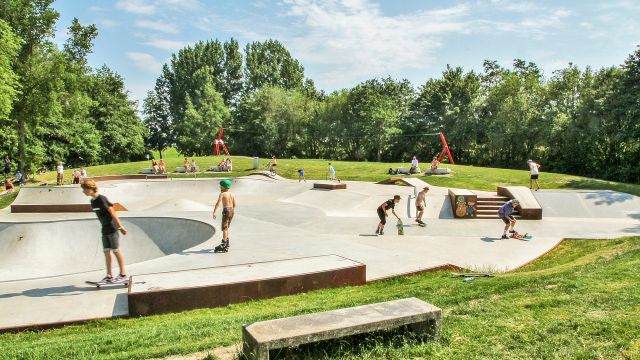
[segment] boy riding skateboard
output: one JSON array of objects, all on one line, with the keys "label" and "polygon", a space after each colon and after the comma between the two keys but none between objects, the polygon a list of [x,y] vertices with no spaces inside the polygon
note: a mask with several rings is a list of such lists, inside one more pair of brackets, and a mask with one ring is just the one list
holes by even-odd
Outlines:
[{"label": "boy riding skateboard", "polygon": [[221,225],[223,233],[222,243],[215,247],[214,252],[228,252],[229,248],[229,239],[228,234],[230,223],[233,218],[236,205],[235,197],[230,193],[231,181],[229,180],[222,180],[220,183],[220,194],[217,201],[212,215],[214,220],[216,219],[216,213],[219,206],[222,205],[222,218]]},{"label": "boy riding skateboard", "polygon": [[512,199],[503,204],[498,211],[498,216],[501,218],[505,225],[503,234],[501,238],[504,239],[508,239],[507,231],[512,234],[516,234],[518,232],[514,228],[517,221],[512,215],[515,210],[515,208],[519,206],[519,201],[516,199]]},{"label": "boy riding skateboard", "polygon": [[376,234],[380,235],[384,234],[383,230],[386,223],[387,211],[390,208],[395,217],[400,221],[399,217],[395,211],[395,206],[400,200],[400,195],[395,195],[393,199],[390,199],[381,204],[377,209],[377,213],[380,219],[380,222],[377,227]]},{"label": "boy riding skateboard", "polygon": [[422,218],[426,204],[426,195],[429,190],[429,187],[425,186],[422,191],[420,191],[417,195],[415,204],[417,213],[415,222],[416,221],[420,226],[426,226],[426,225],[422,220]]},{"label": "boy riding skateboard", "polygon": [[[119,232],[126,236],[127,232],[122,225],[112,204],[105,196],[98,193],[98,188],[96,182],[92,179],[87,179],[80,184],[84,194],[92,199],[90,202],[93,210],[96,214],[101,224],[102,228],[101,232],[102,236],[103,249],[106,263],[106,276],[98,283],[120,283],[128,281],[128,276],[126,275],[123,255],[119,248]],[[111,253],[112,251],[118,262],[120,273],[115,279],[112,275],[112,264]]]}]

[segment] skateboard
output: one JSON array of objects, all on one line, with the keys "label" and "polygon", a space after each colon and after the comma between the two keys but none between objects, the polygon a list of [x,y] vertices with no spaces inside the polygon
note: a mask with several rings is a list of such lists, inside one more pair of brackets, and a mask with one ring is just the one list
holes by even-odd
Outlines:
[{"label": "skateboard", "polygon": [[527,233],[523,234],[515,233],[509,236],[512,238],[518,239],[531,240],[533,236]]},{"label": "skateboard", "polygon": [[404,235],[404,231],[403,222],[400,220],[399,219],[396,226],[398,230],[398,235]]},{"label": "skateboard", "polygon": [[477,272],[465,273],[452,272],[451,275],[453,277],[463,277],[467,278],[480,277],[493,277],[494,275],[490,273],[481,273]]},{"label": "skateboard", "polygon": [[102,287],[100,286],[120,285],[128,286],[129,280],[125,280],[127,281],[112,282],[94,281],[85,281],[87,284],[95,286],[98,288]]},{"label": "skateboard", "polygon": [[422,224],[421,223],[417,223],[418,226],[422,227],[426,227],[427,226],[426,223]]}]

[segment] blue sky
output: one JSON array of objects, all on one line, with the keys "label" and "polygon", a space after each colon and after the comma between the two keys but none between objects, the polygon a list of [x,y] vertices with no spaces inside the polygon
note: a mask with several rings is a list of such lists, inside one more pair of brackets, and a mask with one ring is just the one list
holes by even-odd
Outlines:
[{"label": "blue sky", "polygon": [[105,64],[123,76],[133,99],[141,101],[153,86],[163,63],[167,62],[173,52],[197,41],[217,38],[222,41],[234,37],[243,48],[246,43],[271,38],[279,40],[305,68],[305,74],[314,80],[317,87],[328,92],[338,89],[351,87],[364,80],[376,77],[408,78],[417,88],[430,78],[439,76],[447,64],[480,71],[484,59],[496,60],[504,66],[509,66],[515,58],[536,62],[549,77],[555,69],[565,67],[570,61],[582,68],[589,65],[595,68],[621,64],[640,42],[640,0],[588,1],[536,1],[474,0],[465,1],[387,0],[259,0],[247,1],[213,0],[59,0],[52,5],[61,13],[55,40],[62,45],[67,37],[66,30],[75,16],[84,24],[96,23],[99,31],[89,62],[94,68]]}]

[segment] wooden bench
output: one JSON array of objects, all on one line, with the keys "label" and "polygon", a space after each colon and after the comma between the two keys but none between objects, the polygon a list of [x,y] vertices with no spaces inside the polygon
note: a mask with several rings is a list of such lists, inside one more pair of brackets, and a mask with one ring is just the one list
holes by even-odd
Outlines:
[{"label": "wooden bench", "polygon": [[259,322],[243,326],[243,352],[249,359],[268,360],[270,350],[293,347],[326,340],[335,339],[382,330],[388,330],[400,328],[406,326],[412,331],[420,335],[427,335],[434,339],[438,339],[440,330],[441,309],[416,298],[398,300],[293,317]]}]

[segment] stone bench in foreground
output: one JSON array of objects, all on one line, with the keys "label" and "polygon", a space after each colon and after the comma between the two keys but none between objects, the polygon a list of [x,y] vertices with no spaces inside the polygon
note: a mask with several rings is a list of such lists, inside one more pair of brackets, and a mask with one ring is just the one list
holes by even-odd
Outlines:
[{"label": "stone bench in foreground", "polygon": [[259,322],[243,326],[243,352],[249,359],[268,360],[270,350],[293,347],[316,342],[383,330],[390,330],[406,326],[414,332],[420,335],[427,335],[434,339],[439,337],[441,314],[441,309],[416,298],[398,300],[330,311]]}]

